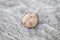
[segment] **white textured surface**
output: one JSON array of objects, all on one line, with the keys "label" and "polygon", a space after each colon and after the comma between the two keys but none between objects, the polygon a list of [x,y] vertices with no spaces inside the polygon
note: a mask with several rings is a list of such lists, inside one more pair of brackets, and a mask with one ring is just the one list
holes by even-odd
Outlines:
[{"label": "white textured surface", "polygon": [[[60,0],[0,0],[0,40],[60,40]],[[21,22],[21,21],[23,17],[26,13],[27,12],[33,12],[37,13],[37,14],[39,17],[39,22],[36,28],[32,29],[29,29],[24,26]]]}]

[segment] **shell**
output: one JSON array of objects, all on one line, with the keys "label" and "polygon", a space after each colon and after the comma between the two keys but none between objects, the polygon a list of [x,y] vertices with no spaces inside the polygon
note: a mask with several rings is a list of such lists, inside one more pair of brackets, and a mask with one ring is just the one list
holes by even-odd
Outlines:
[{"label": "shell", "polygon": [[36,13],[32,12],[27,13],[24,17],[23,16],[22,23],[28,28],[33,28],[37,25],[38,21],[38,17]]}]

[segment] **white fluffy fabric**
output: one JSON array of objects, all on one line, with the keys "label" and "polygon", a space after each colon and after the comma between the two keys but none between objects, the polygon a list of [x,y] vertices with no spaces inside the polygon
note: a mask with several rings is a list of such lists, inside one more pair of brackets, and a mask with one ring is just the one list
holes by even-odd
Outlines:
[{"label": "white fluffy fabric", "polygon": [[[60,40],[60,0],[0,0],[0,40]],[[39,20],[38,24],[35,28],[31,29],[26,28],[21,22],[21,21],[23,17],[27,12],[35,12],[38,16]]]}]

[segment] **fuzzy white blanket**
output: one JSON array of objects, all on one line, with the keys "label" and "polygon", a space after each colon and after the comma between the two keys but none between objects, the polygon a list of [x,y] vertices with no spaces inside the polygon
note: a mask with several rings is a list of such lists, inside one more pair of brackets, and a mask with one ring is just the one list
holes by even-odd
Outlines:
[{"label": "fuzzy white blanket", "polygon": [[[60,40],[60,0],[0,0],[0,40]],[[23,17],[26,13],[27,12],[33,12],[37,13],[37,14],[39,18],[39,22],[37,26],[35,27],[37,28],[30,29],[26,28],[21,22],[21,21]]]}]

